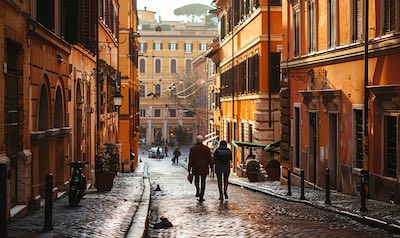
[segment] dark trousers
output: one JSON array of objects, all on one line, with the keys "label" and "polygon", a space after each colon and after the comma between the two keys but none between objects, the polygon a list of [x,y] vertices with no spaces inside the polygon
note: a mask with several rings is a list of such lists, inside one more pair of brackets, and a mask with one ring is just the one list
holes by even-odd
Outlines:
[{"label": "dark trousers", "polygon": [[[205,196],[204,195],[206,183],[206,175],[194,175],[194,181],[196,189],[196,194],[199,194],[199,198],[201,199]],[[199,186],[199,182],[200,184],[200,189]],[[200,182],[201,179],[201,184]]]}]

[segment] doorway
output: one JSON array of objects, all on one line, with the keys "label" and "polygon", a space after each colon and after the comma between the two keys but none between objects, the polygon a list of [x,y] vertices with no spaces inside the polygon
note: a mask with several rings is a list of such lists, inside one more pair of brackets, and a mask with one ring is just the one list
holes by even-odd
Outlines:
[{"label": "doorway", "polygon": [[331,188],[333,189],[337,189],[337,185],[338,163],[338,150],[339,152],[338,143],[338,114],[334,113],[329,113],[329,141],[328,166],[330,173],[330,180]]},{"label": "doorway", "polygon": [[310,112],[309,115],[309,160],[308,177],[308,181],[316,183],[317,179],[317,114],[314,112]]}]

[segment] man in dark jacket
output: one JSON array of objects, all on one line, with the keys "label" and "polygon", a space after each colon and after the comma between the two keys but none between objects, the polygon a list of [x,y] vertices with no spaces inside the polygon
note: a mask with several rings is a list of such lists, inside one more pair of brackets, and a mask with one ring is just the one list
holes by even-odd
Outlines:
[{"label": "man in dark jacket", "polygon": [[[196,144],[190,149],[189,158],[188,170],[189,174],[194,174],[194,180],[196,188],[196,197],[199,197],[198,201],[203,202],[204,200],[205,185],[205,181],[209,171],[209,167],[212,163],[212,160],[210,150],[208,147],[202,144],[203,138],[200,134],[196,139]],[[199,189],[199,182],[201,182],[201,185]]]},{"label": "man in dark jacket", "polygon": [[[215,169],[217,175],[219,194],[220,192],[219,200],[223,201],[223,195],[224,194],[226,200],[227,198],[228,200],[227,190],[228,186],[228,182],[230,171],[230,165],[232,158],[232,154],[231,150],[227,147],[227,142],[224,140],[222,140],[219,146],[214,153]],[[222,176],[224,179],[224,193],[223,193],[222,192]]]}]

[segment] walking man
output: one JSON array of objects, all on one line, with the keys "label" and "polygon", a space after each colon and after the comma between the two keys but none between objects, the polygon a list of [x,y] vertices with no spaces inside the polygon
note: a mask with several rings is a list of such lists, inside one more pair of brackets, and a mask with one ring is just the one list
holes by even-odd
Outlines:
[{"label": "walking man", "polygon": [[180,162],[178,161],[180,154],[181,156],[180,147],[178,146],[177,145],[173,152],[174,159],[173,161],[174,165],[175,163],[177,164]]},{"label": "walking man", "polygon": [[212,165],[212,160],[210,150],[207,146],[203,145],[202,143],[204,139],[200,134],[196,139],[196,144],[190,149],[189,158],[188,170],[189,174],[194,174],[194,180],[196,188],[196,197],[199,197],[198,201],[201,202],[205,201],[204,199],[204,195],[206,183],[206,178],[208,174],[209,170],[209,166]]}]

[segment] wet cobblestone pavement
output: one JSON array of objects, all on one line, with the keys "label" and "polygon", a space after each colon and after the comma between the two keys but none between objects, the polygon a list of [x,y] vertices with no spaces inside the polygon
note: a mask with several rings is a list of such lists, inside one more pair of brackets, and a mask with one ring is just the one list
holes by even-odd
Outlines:
[{"label": "wet cobblestone pavement", "polygon": [[[346,217],[310,207],[304,204],[293,203],[238,187],[230,185],[228,190],[229,200],[222,203],[218,200],[219,195],[216,180],[207,177],[205,202],[199,203],[194,196],[195,188],[193,184],[189,184],[186,179],[187,172],[182,166],[172,166],[170,158],[166,158],[160,161],[153,159],[147,159],[149,174],[153,189],[159,184],[162,191],[153,191],[150,222],[148,237],[395,237],[383,230],[365,225]],[[154,224],[159,222],[160,217],[165,217],[174,225],[171,229],[154,229]]]},{"label": "wet cobblestone pavement", "polygon": [[8,225],[8,232],[10,237],[88,237],[92,238],[111,237],[124,237],[131,223],[133,215],[140,200],[143,189],[143,180],[142,175],[132,174],[123,174],[115,177],[112,191],[107,193],[97,193],[95,189],[90,189],[81,201],[78,207],[73,208],[69,207],[67,196],[53,203],[53,223],[54,231],[46,233],[40,233],[43,227],[44,219],[44,208],[37,211]]}]

